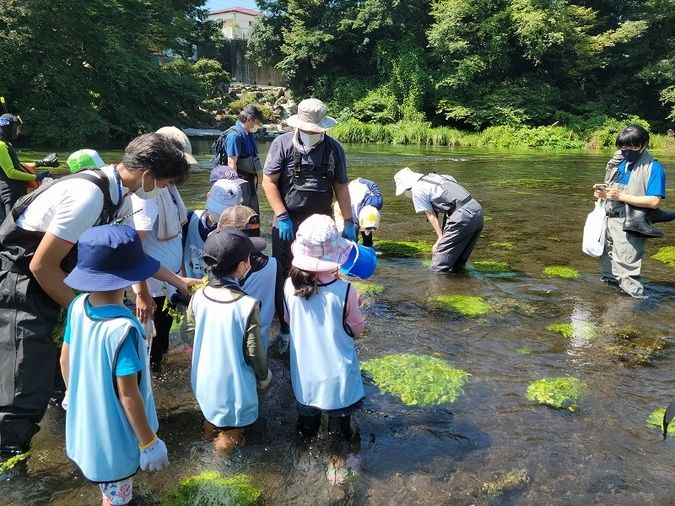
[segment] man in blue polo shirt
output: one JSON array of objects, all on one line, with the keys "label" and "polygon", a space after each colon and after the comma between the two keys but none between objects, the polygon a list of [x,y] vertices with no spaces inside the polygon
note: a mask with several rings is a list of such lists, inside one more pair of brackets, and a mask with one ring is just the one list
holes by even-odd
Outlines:
[{"label": "man in blue polo shirt", "polygon": [[240,177],[249,183],[250,193],[250,201],[249,206],[259,214],[259,205],[257,193],[258,181],[258,172],[263,168],[258,155],[258,150],[254,134],[263,122],[264,118],[260,109],[253,104],[249,104],[243,108],[235,125],[226,131],[216,143],[215,154],[213,161],[216,165],[226,165],[237,172]]},{"label": "man in blue polo shirt", "polygon": [[600,269],[602,280],[608,283],[617,285],[626,293],[636,298],[644,298],[644,288],[641,282],[641,264],[647,236],[635,232],[625,225],[627,208],[629,216],[635,208],[653,210],[658,209],[661,201],[665,196],[665,173],[661,164],[650,155],[646,148],[649,142],[649,133],[639,125],[629,125],[617,136],[616,145],[620,150],[624,160],[617,164],[609,164],[605,176],[605,185],[595,187],[595,198],[604,199],[608,218],[604,252],[600,259]]}]

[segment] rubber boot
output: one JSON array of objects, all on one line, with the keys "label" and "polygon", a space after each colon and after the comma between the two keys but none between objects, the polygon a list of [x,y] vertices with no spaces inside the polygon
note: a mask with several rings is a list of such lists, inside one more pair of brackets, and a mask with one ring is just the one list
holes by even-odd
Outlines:
[{"label": "rubber boot", "polygon": [[321,412],[314,415],[299,415],[298,417],[297,428],[303,438],[311,438],[315,436],[318,432],[320,426],[321,420]]},{"label": "rubber boot", "polygon": [[675,211],[667,211],[659,209],[649,209],[647,213],[647,222],[650,223],[669,222],[675,220]]},{"label": "rubber boot", "polygon": [[655,238],[663,236],[663,232],[652,227],[647,221],[648,209],[644,208],[636,207],[626,204],[625,207],[625,218],[623,226],[624,231],[632,233],[646,237]]}]

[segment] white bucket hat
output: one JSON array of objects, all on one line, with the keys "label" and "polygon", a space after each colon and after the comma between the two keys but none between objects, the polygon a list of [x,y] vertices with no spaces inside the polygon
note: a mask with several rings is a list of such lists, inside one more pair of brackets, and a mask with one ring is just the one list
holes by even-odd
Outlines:
[{"label": "white bucket hat", "polygon": [[194,166],[198,166],[199,164],[192,154],[192,148],[188,136],[181,130],[174,126],[166,126],[157,130],[156,133],[163,135],[178,143],[189,165]]},{"label": "white bucket hat", "polygon": [[294,128],[309,132],[318,133],[324,132],[337,124],[337,122],[334,118],[327,116],[327,110],[325,104],[321,101],[311,97],[300,102],[298,106],[298,113],[292,116],[287,119],[287,124]]},{"label": "white bucket hat", "polygon": [[410,168],[406,167],[397,172],[394,177],[395,183],[396,184],[395,195],[398,196],[402,195],[405,191],[411,189],[414,183],[424,176],[419,173],[413,172]]}]

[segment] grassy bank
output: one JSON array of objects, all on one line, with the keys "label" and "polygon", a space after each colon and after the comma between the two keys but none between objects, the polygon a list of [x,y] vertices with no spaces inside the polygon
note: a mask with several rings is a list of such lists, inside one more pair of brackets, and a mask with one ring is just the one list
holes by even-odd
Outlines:
[{"label": "grassy bank", "polygon": [[[434,127],[424,122],[401,122],[386,125],[365,123],[355,120],[349,120],[332,128],[330,134],[341,142],[356,143],[398,144],[468,147],[573,149],[593,149],[612,148],[618,132],[631,121],[610,120],[597,128],[584,132],[578,132],[572,129],[558,125],[531,127],[494,126],[477,133],[467,132],[447,127]],[[651,133],[651,149],[675,151],[675,139]]]}]

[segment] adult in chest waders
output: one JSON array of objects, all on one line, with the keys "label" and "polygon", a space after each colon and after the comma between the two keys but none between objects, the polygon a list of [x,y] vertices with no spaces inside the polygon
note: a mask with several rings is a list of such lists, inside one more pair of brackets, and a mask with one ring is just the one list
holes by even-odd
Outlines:
[{"label": "adult in chest waders", "polygon": [[351,202],[348,187],[348,178],[344,150],[338,142],[324,133],[338,122],[327,116],[326,106],[319,99],[305,99],[298,106],[298,114],[290,117],[286,122],[296,130],[281,135],[274,139],[268,152],[263,171],[263,189],[275,216],[273,221],[272,240],[273,256],[280,262],[285,274],[289,271],[292,258],[290,245],[301,222],[312,214],[332,215],[332,202],[334,193],[344,218],[343,236],[352,241],[356,240],[358,225],[352,218]]},{"label": "adult in chest waders", "polygon": [[46,177],[50,175],[48,171],[34,173],[35,167],[52,166],[56,167],[60,163],[55,159],[47,159],[31,163],[21,163],[11,141],[17,139],[20,133],[21,121],[19,117],[5,112],[0,118],[0,222],[9,214],[12,207],[17,200],[27,194],[28,188],[31,184],[36,186]]},{"label": "adult in chest waders", "polygon": [[[146,198],[156,189],[187,176],[188,164],[179,148],[173,142],[158,134],[145,134],[127,145],[123,162],[115,166],[105,166],[99,171],[86,171],[63,178],[20,199],[0,228],[0,454],[9,455],[28,451],[32,437],[38,430],[52,392],[58,349],[52,337],[60,310],[68,307],[75,294],[63,281],[66,275],[75,265],[75,244],[82,233],[93,225],[111,222],[116,213],[123,214],[125,195],[131,192]],[[187,292],[184,282],[180,289]],[[169,279],[170,275],[157,273]]]},{"label": "adult in chest waders", "polygon": [[617,136],[616,145],[620,150],[623,161],[617,164],[610,163],[606,171],[604,185],[596,186],[594,193],[595,198],[605,199],[605,207],[607,220],[604,250],[600,260],[601,279],[607,283],[617,285],[627,294],[636,298],[644,298],[644,288],[641,282],[641,264],[647,239],[654,230],[645,221],[652,212],[668,216],[654,221],[669,221],[672,217],[672,213],[658,210],[661,200],[665,198],[666,178],[662,165],[650,155],[646,148],[649,142],[649,133],[639,125],[629,125]]},{"label": "adult in chest waders", "polygon": [[258,173],[262,167],[258,154],[258,150],[255,138],[253,134],[257,131],[264,120],[262,113],[256,105],[250,104],[243,108],[235,125],[226,131],[216,143],[214,162],[218,165],[225,165],[236,171],[240,178],[244,179],[248,184],[250,195],[247,205],[259,213],[259,203],[257,194],[258,182]]},{"label": "adult in chest waders", "polygon": [[[438,272],[455,271],[463,269],[469,258],[484,226],[484,216],[480,204],[451,176],[432,173],[425,175],[417,173],[406,167],[395,174],[396,196],[403,194],[412,199],[416,214],[424,212],[438,238],[433,248],[431,269]],[[438,213],[444,214],[442,223],[438,219]]]}]

